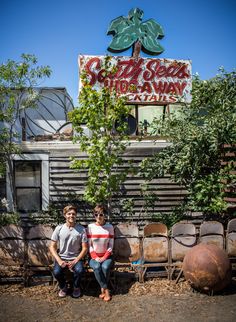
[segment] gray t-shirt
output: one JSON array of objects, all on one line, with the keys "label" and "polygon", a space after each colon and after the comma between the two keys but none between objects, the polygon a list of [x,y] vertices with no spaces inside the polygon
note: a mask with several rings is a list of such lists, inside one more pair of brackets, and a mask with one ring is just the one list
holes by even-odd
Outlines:
[{"label": "gray t-shirt", "polygon": [[58,253],[62,260],[72,260],[76,258],[79,254],[81,251],[82,246],[82,242],[87,242],[87,238],[86,231],[84,227],[78,224],[75,225],[75,227],[70,227],[70,228],[65,224],[61,224],[63,225],[58,225],[55,229],[52,235],[51,240],[59,243],[59,251]]}]

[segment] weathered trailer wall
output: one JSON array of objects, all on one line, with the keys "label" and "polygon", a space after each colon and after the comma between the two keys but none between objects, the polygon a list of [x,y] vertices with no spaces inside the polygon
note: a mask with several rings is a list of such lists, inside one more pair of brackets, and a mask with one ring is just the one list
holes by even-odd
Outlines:
[{"label": "weathered trailer wall", "polygon": [[[5,177],[1,177],[0,175],[0,201],[4,198],[6,198],[6,179]],[[2,210],[3,212],[4,208],[2,202],[0,202],[0,211]]]},{"label": "weathered trailer wall", "polygon": [[[155,205],[146,209],[144,198],[141,193],[140,185],[144,183],[143,179],[137,175],[133,176],[129,175],[121,189],[120,193],[114,196],[113,201],[113,218],[119,220],[152,220],[153,216],[158,213],[167,214],[171,212],[173,207],[177,206],[183,199],[186,194],[185,190],[176,184],[170,181],[170,177],[167,176],[153,180],[149,185],[147,194],[154,194]],[[81,199],[82,199],[87,178],[87,171],[76,172],[70,168],[70,156],[73,155],[78,159],[87,157],[78,151],[66,151],[52,151],[49,158],[50,174],[50,201],[55,208],[62,208],[68,202],[77,202],[80,208],[81,216],[82,221],[91,221],[91,211]],[[138,167],[145,156],[146,157],[153,155],[160,147],[153,148],[149,147],[129,147],[124,157],[127,162],[132,160],[133,166]],[[124,200],[133,200],[133,212],[126,212],[122,211],[121,206]]]},{"label": "weathered trailer wall", "polygon": [[[22,144],[22,153],[33,156],[42,153],[49,155],[47,161],[48,165],[49,194],[50,210],[61,210],[68,202],[75,202],[79,206],[80,220],[86,224],[92,220],[91,208],[82,200],[87,179],[87,172],[83,171],[77,172],[70,168],[70,157],[85,158],[85,154],[80,152],[79,145],[64,141],[52,141],[48,142],[26,142]],[[168,216],[174,207],[178,205],[185,197],[186,191],[170,180],[170,177],[158,178],[149,183],[148,194],[155,194],[155,206],[145,209],[145,203],[144,198],[141,194],[140,185],[145,182],[141,177],[129,175],[119,194],[113,197],[113,219],[114,223],[120,221],[148,221],[152,220],[155,214],[162,214]],[[144,142],[133,141],[124,156],[125,160],[133,162],[134,166],[139,167],[140,163],[144,158],[152,155],[167,146],[166,141],[156,143],[148,141]],[[235,187],[232,186],[227,192],[227,196],[226,200],[229,206],[228,211],[230,213],[235,212],[236,198],[236,194]],[[235,147],[227,149],[222,164],[235,162]],[[121,206],[124,200],[133,200],[134,207],[132,212],[123,212]],[[6,185],[5,178],[0,178],[0,199],[6,197]],[[5,209],[0,207],[0,211]],[[44,214],[39,216],[46,216],[45,212]]]}]

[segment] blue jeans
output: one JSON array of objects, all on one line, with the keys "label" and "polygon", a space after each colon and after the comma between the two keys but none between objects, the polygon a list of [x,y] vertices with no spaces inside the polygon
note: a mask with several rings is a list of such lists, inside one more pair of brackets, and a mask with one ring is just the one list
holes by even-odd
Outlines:
[{"label": "blue jeans", "polygon": [[105,289],[108,288],[108,281],[112,264],[112,258],[110,258],[104,261],[105,262],[100,263],[93,259],[92,258],[89,262],[90,267],[93,269],[95,277],[100,286],[100,287]]},{"label": "blue jeans", "polygon": [[[66,283],[65,274],[67,270],[68,272],[68,267],[66,267],[62,268],[55,260],[55,262],[53,270],[54,277],[57,279],[60,289],[62,289],[66,287]],[[80,282],[81,276],[82,275],[84,271],[83,263],[82,261],[78,261],[73,267],[73,284],[74,288],[78,288],[80,286]]]}]

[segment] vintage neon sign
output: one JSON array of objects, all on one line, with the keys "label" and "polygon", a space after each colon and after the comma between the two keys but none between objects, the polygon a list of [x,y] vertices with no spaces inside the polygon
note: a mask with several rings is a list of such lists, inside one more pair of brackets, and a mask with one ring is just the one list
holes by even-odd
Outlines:
[{"label": "vintage neon sign", "polygon": [[[115,73],[111,73],[105,77],[104,74],[104,64],[105,56],[79,56],[80,75],[86,73],[90,85],[97,89],[101,89],[104,85],[112,90],[115,90],[118,95],[125,95],[130,103],[148,104],[153,103],[169,103],[184,102],[189,103],[191,100],[191,62],[188,60],[181,60],[161,59],[141,58],[135,59],[131,57],[116,56],[110,57],[110,62],[115,68]],[[80,79],[80,90],[83,84]]]}]

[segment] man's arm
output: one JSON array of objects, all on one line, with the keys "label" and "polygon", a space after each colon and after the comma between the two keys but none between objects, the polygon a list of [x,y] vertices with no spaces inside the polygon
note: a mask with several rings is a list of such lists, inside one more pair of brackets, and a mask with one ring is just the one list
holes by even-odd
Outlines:
[{"label": "man's arm", "polygon": [[71,268],[78,262],[83,259],[87,252],[88,248],[88,246],[86,242],[82,242],[82,247],[81,251],[77,257],[73,260],[68,262],[68,264],[67,264],[69,268]]},{"label": "man's arm", "polygon": [[65,267],[66,266],[66,262],[61,259],[58,254],[57,249],[57,242],[52,240],[50,244],[49,249],[52,255],[57,262],[61,267]]}]

